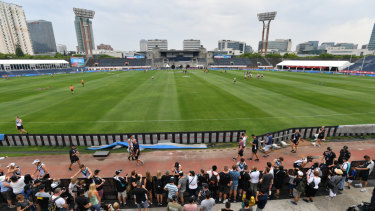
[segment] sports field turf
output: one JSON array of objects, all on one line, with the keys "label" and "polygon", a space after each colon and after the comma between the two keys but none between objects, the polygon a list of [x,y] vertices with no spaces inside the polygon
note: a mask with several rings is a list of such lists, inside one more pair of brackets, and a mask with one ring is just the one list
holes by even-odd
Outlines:
[{"label": "sports field turf", "polygon": [[[45,76],[12,78],[8,80],[0,79],[0,133],[17,133],[14,116],[19,115],[29,133],[100,133],[196,131],[245,129],[250,133],[258,134],[290,127],[373,123],[375,118],[375,78],[320,74],[275,72],[263,72],[264,79],[243,80],[243,71],[229,71],[225,73],[218,71],[211,71],[207,75],[199,69],[185,74],[178,71],[143,71],[65,74],[53,77]],[[75,87],[75,95],[70,94],[69,87],[72,83]],[[85,80],[85,87],[81,87],[80,80]],[[237,77],[237,84],[233,84],[233,77]],[[155,81],[150,78],[155,75]]]}]

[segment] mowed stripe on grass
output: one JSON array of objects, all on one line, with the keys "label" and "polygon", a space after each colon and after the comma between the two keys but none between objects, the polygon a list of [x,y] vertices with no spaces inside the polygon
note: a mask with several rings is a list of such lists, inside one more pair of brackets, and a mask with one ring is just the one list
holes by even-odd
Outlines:
[{"label": "mowed stripe on grass", "polygon": [[[375,116],[374,102],[375,90],[374,79],[368,78],[333,75],[278,72],[263,72],[264,79],[243,80],[244,71],[229,71],[225,73],[216,70],[206,74],[198,69],[185,74],[178,71],[141,71],[98,73],[84,73],[57,75],[53,78],[46,76],[13,78],[9,80],[0,80],[0,109],[1,113],[0,130],[4,133],[16,133],[14,119],[17,114],[24,120],[25,128],[32,133],[110,133],[127,132],[192,131],[245,129],[258,134],[290,127],[372,123]],[[76,87],[75,95],[71,95],[69,89],[70,83]],[[80,86],[81,79],[85,80],[85,87]],[[237,84],[233,84],[233,77],[237,77]],[[150,78],[155,75],[155,81]],[[258,73],[253,71],[254,76]]]}]

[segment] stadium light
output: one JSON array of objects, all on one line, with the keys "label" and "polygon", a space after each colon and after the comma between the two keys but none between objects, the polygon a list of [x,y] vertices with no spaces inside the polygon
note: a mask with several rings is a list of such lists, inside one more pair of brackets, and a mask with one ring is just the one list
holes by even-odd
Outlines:
[{"label": "stadium light", "polygon": [[77,8],[73,8],[73,10],[75,14],[76,17],[80,17],[85,18],[93,19],[95,14],[95,11],[91,10]]},{"label": "stadium light", "polygon": [[261,54],[263,54],[264,35],[265,30],[267,30],[265,45],[264,51],[265,49],[265,55],[267,54],[268,40],[269,34],[270,22],[275,19],[277,13],[275,10],[274,12],[270,12],[260,13],[257,14],[258,18],[258,20],[263,22],[262,38],[261,45]]},{"label": "stadium light", "polygon": [[258,20],[261,21],[267,21],[274,20],[276,16],[277,12],[276,11],[274,12],[258,13],[257,16],[258,16]]}]

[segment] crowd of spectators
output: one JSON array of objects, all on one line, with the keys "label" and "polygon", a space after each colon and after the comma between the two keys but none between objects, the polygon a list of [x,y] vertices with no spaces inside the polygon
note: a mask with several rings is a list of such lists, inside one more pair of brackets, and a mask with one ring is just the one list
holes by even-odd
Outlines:
[{"label": "crowd of spectators", "polygon": [[[374,167],[374,163],[368,155],[364,156],[365,162],[358,166],[350,166],[350,152],[345,145],[337,157],[329,146],[323,154],[321,162],[314,162],[314,158],[311,156],[295,161],[293,169],[286,170],[283,166],[284,157],[277,157],[260,169],[255,166],[249,168],[243,157],[230,167],[226,166],[219,170],[215,164],[208,170],[202,169],[198,172],[184,169],[178,161],[171,167],[171,171],[158,172],[153,176],[147,171],[145,177],[133,170],[128,176],[125,171],[119,170],[115,171],[113,178],[115,188],[118,194],[117,202],[113,204],[108,204],[103,201],[103,186],[107,180],[101,177],[99,168],[93,171],[81,163],[79,171],[72,176],[68,186],[64,186],[59,179],[52,179],[53,172],[49,172],[47,167],[39,160],[35,160],[32,164],[36,165],[36,170],[31,174],[22,174],[21,168],[14,163],[10,163],[5,170],[0,170],[0,186],[1,196],[5,203],[11,208],[17,207],[17,211],[78,210],[88,210],[97,211],[101,209],[114,211],[126,206],[135,206],[146,211],[149,206],[166,206],[169,211],[179,210],[196,211],[199,204],[202,211],[210,211],[218,203],[224,203],[226,208],[222,210],[230,210],[230,202],[242,202],[242,211],[253,210],[264,210],[269,199],[277,198],[288,193],[292,204],[298,205],[302,199],[303,203],[313,203],[317,193],[326,191],[327,199],[332,201],[340,191],[344,191],[345,182],[349,190],[354,179],[359,177],[360,181],[356,186],[360,186],[362,192],[367,191],[367,180]],[[82,178],[76,178],[82,174]]]}]

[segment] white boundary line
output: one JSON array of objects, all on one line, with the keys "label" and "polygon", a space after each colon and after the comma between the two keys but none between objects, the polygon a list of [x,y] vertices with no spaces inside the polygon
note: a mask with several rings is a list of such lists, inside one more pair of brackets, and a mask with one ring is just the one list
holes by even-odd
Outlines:
[{"label": "white boundary line", "polygon": [[[87,123],[127,123],[148,122],[181,122],[202,121],[231,121],[236,120],[269,119],[274,119],[291,118],[289,119],[296,118],[309,118],[318,117],[339,116],[349,116],[353,115],[370,114],[375,114],[375,112],[366,112],[362,113],[358,113],[340,114],[325,114],[317,115],[295,116],[282,116],[260,117],[254,117],[234,118],[212,119],[199,119],[177,120],[124,120],[112,121],[108,120],[90,121],[68,121],[40,122],[24,122],[27,124],[65,124],[70,123],[68,124],[80,123],[78,124]],[[11,123],[13,123],[13,121],[9,122],[5,121],[1,122],[0,120],[0,124]]]}]

